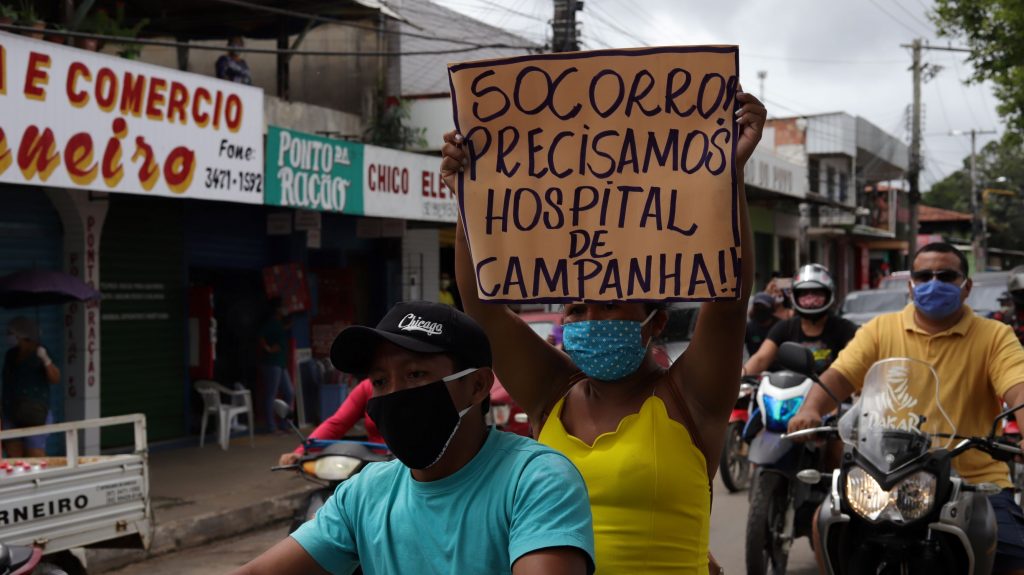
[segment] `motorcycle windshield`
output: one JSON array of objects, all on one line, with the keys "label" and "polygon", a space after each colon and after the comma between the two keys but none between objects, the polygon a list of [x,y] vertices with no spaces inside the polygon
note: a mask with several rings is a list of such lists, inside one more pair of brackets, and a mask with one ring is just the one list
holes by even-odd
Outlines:
[{"label": "motorcycle windshield", "polygon": [[939,397],[939,379],[934,369],[928,363],[908,358],[893,358],[877,362],[868,370],[859,399],[853,408],[842,417],[839,423],[839,435],[846,444],[853,447],[882,473],[891,473],[913,461],[933,448],[948,448],[957,430],[941,404]]}]

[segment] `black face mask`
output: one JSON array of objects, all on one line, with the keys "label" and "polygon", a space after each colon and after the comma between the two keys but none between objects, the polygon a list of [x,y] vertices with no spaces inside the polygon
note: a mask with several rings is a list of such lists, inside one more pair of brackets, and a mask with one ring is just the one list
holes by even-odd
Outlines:
[{"label": "black face mask", "polygon": [[427,469],[440,460],[458,429],[462,417],[472,408],[472,404],[461,411],[457,410],[445,383],[462,378],[477,370],[473,368],[465,370],[426,385],[372,398],[367,403],[366,412],[376,425],[388,447],[401,462],[411,469]]}]

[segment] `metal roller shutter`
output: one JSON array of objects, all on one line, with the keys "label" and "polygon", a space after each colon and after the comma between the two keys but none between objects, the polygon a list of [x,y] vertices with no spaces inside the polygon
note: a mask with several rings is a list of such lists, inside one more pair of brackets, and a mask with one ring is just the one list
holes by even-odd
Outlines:
[{"label": "metal roller shutter", "polygon": [[[101,411],[103,416],[140,412],[146,414],[149,441],[157,441],[181,437],[186,433],[184,412],[186,399],[185,296],[183,201],[120,195],[112,196],[101,243],[101,282],[103,291],[101,364],[102,370]],[[103,431],[103,447],[122,445],[131,441],[130,430],[112,429]]]}]

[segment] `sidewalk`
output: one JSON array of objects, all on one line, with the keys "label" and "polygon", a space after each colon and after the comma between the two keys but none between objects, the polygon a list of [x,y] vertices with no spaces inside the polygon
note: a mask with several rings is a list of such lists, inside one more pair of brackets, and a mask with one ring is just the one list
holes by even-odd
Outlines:
[{"label": "sidewalk", "polygon": [[[276,464],[280,454],[293,449],[299,442],[293,434],[283,435],[256,435],[254,447],[250,447],[248,435],[232,439],[229,451],[222,451],[214,441],[207,441],[205,448],[187,447],[151,453],[149,460],[151,504],[153,516],[153,538],[149,551],[117,549],[90,549],[86,551],[88,573],[97,574],[173,551],[196,546],[256,529],[289,517],[309,491],[318,487],[289,472],[271,472],[270,467]],[[282,529],[281,538],[287,534]]]}]

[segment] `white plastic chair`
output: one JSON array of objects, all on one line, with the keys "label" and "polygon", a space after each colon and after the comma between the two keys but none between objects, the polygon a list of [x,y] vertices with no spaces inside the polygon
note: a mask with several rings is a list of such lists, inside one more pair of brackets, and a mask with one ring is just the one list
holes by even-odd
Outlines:
[{"label": "white plastic chair", "polygon": [[[216,415],[218,419],[218,443],[223,450],[228,450],[232,422],[238,415],[247,414],[250,442],[254,447],[254,431],[251,392],[246,389],[240,389],[232,390],[216,382],[208,380],[199,380],[194,383],[194,387],[203,399],[204,404],[201,424],[200,447],[204,445],[209,415]],[[222,395],[229,397],[233,400],[229,403],[222,402]],[[236,397],[241,401],[235,402]]]}]

